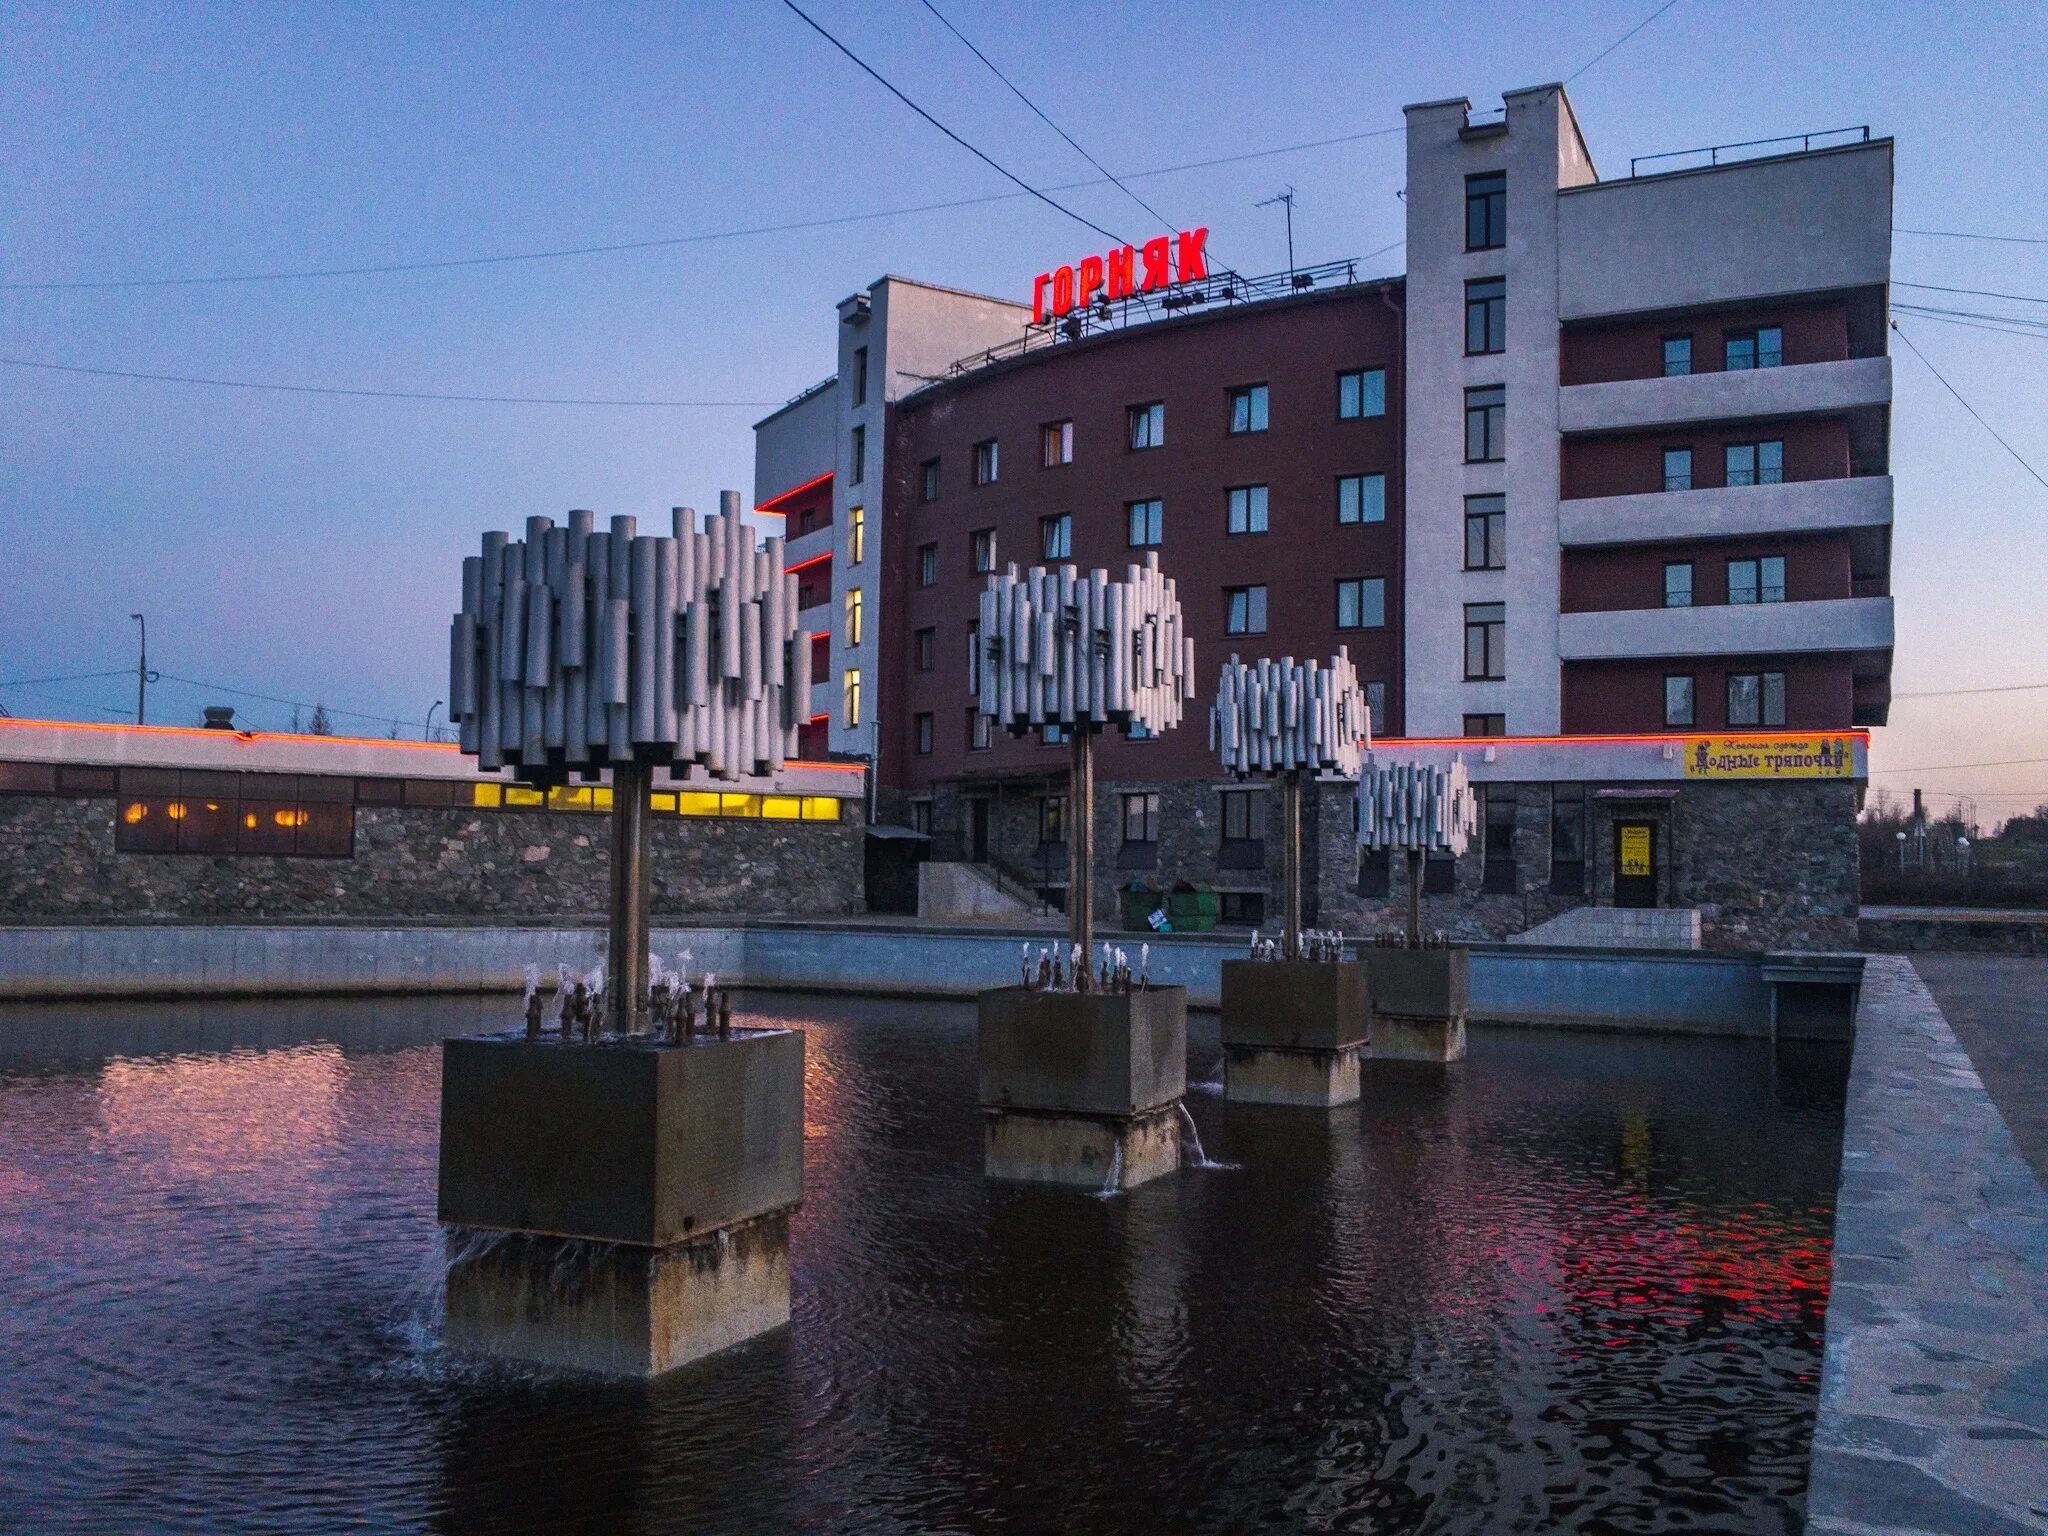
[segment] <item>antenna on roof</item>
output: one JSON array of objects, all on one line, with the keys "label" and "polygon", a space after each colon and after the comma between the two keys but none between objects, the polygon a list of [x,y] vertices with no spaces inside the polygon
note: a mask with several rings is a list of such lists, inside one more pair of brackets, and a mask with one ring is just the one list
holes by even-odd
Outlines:
[{"label": "antenna on roof", "polygon": [[1294,248],[1292,237],[1292,211],[1296,195],[1294,187],[1290,184],[1271,198],[1258,202],[1255,206],[1261,208],[1277,204],[1284,205],[1286,216],[1288,256],[1288,270],[1291,277],[1295,270]]}]

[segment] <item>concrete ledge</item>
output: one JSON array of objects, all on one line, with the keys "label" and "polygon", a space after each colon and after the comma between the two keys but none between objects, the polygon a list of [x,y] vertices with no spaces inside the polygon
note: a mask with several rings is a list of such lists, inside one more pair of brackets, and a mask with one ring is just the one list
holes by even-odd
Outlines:
[{"label": "concrete ledge", "polygon": [[1947,1532],[2016,1536],[2048,1529],[2048,1200],[1924,983],[1904,959],[1878,955],[1866,963],[1849,1084],[1819,1411],[1807,1508],[1807,1530],[1836,1536]]},{"label": "concrete ledge", "polygon": [[1319,1108],[1328,1108],[1357,1101],[1361,1091],[1361,1062],[1368,1049],[1362,1042],[1335,1049],[1287,1049],[1232,1044],[1226,1041],[1223,1047],[1226,1098],[1233,1102]]},{"label": "concrete ledge", "polygon": [[1130,1117],[1068,1115],[1008,1110],[986,1110],[984,1121],[984,1173],[989,1178],[1006,1181],[1055,1184],[1103,1191],[1127,1189],[1177,1171],[1180,1165],[1180,1123],[1178,1104]]},{"label": "concrete ledge", "polygon": [[1940,952],[1945,951],[2048,956],[2048,911],[1914,908],[1910,909],[1864,908],[1858,922],[1859,944],[1865,950],[1890,953]]},{"label": "concrete ledge", "polygon": [[1361,962],[1263,961],[1230,959],[1221,962],[1221,1036],[1225,1046],[1330,1052],[1362,1043],[1368,1035],[1367,966]]},{"label": "concrete ledge", "polygon": [[1012,986],[982,993],[978,1005],[978,1095],[983,1108],[1126,1117],[1177,1104],[1186,1092],[1186,993],[1178,986],[1125,993],[1040,992]]}]

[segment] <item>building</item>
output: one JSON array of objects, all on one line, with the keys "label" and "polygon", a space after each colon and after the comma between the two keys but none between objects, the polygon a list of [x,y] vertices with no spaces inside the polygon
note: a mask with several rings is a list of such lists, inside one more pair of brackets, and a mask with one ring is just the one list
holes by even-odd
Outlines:
[{"label": "building", "polygon": [[[817,749],[873,765],[877,818],[931,834],[934,854],[1058,897],[1065,869],[1060,743],[989,735],[973,713],[968,661],[976,593],[1002,563],[1122,566],[1152,547],[1178,583],[1204,669],[1226,655],[1351,653],[1370,694],[1382,754],[1463,751],[1487,794],[1486,832],[1473,871],[1435,870],[1445,927],[1500,938],[1587,903],[1697,909],[1707,943],[1851,942],[1856,897],[1853,821],[1869,727],[1885,721],[1891,661],[1889,407],[1885,320],[1890,248],[1892,144],[1862,131],[1642,160],[1602,180],[1560,85],[1513,92],[1483,121],[1460,99],[1407,109],[1407,274],[1371,281],[1343,262],[1256,279],[1205,267],[1199,232],[1081,259],[1042,276],[1028,306],[887,278],[838,306],[839,372],[757,426],[757,503],[783,513],[831,664],[816,670]],[[1260,921],[1278,872],[1266,794],[1220,780],[1198,728],[1164,741],[1112,742],[1099,757],[1105,881],[1196,879],[1221,888],[1226,918]],[[1321,795],[1315,906],[1370,926],[1403,892],[1348,851],[1348,807]],[[1744,819],[1796,829],[1809,853],[1749,868]]]}]

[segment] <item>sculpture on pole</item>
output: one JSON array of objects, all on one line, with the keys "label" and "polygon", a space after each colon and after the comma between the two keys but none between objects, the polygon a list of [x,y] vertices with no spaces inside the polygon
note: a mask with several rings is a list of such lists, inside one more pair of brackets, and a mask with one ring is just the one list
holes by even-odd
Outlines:
[{"label": "sculpture on pole", "polygon": [[1443,767],[1420,764],[1366,765],[1357,788],[1358,838],[1361,847],[1404,850],[1407,864],[1407,947],[1420,948],[1420,896],[1424,854],[1462,855],[1477,827],[1477,805],[1462,757]]},{"label": "sculpture on pole", "polygon": [[1210,712],[1210,742],[1225,770],[1242,779],[1257,774],[1277,777],[1281,792],[1283,856],[1283,936],[1280,958],[1303,959],[1301,928],[1301,792],[1303,779],[1321,772],[1355,780],[1370,742],[1370,712],[1347,649],[1342,648],[1326,662],[1264,659],[1246,664],[1233,654],[1220,672],[1216,701]]},{"label": "sculpture on pole", "polygon": [[691,508],[674,509],[672,535],[640,536],[634,516],[613,516],[609,532],[597,531],[593,512],[572,511],[565,527],[544,516],[528,518],[524,541],[499,531],[483,534],[481,554],[463,560],[461,609],[451,622],[449,711],[463,749],[486,771],[508,767],[522,783],[546,789],[611,773],[613,797],[607,1024],[617,1033],[634,1033],[649,1004],[647,813],[652,770],[661,766],[727,783],[773,773],[795,754],[811,687],[809,635],[797,632],[797,579],[785,572],[781,537],[755,544],[737,492],[728,491],[700,529]]},{"label": "sculpture on pole", "polygon": [[1088,956],[1093,927],[1093,740],[1105,728],[1155,735],[1178,725],[1194,692],[1193,640],[1185,633],[1175,583],[1161,574],[1155,551],[1118,581],[1099,568],[1084,574],[1072,565],[992,573],[982,595],[972,662],[978,711],[1016,736],[1049,726],[1063,730],[1070,740],[1068,914],[1070,939],[1081,961],[1074,969],[1075,990],[1091,990]]}]

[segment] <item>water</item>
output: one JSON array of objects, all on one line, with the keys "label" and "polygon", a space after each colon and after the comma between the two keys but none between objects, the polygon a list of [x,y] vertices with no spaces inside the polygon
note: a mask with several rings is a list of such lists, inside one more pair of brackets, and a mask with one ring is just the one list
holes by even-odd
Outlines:
[{"label": "water", "polygon": [[[795,1326],[652,1384],[606,1383],[453,1360],[437,1346],[442,1239],[432,1221],[440,1035],[515,1022],[513,1001],[355,1003],[0,1009],[0,1530],[69,1531],[1149,1531],[1274,1529],[1394,1532],[1796,1531],[1815,1401],[1846,1055],[1837,1049],[1783,1057],[1756,1043],[1475,1030],[1462,1067],[1368,1064],[1364,1101],[1329,1115],[1195,1101],[1203,1137],[1233,1173],[1180,1172],[1109,1201],[982,1181],[970,1008],[781,998],[764,1010],[808,1030],[807,1201],[794,1226]],[[1196,1019],[1190,1078],[1216,1068],[1214,1020]]]}]

